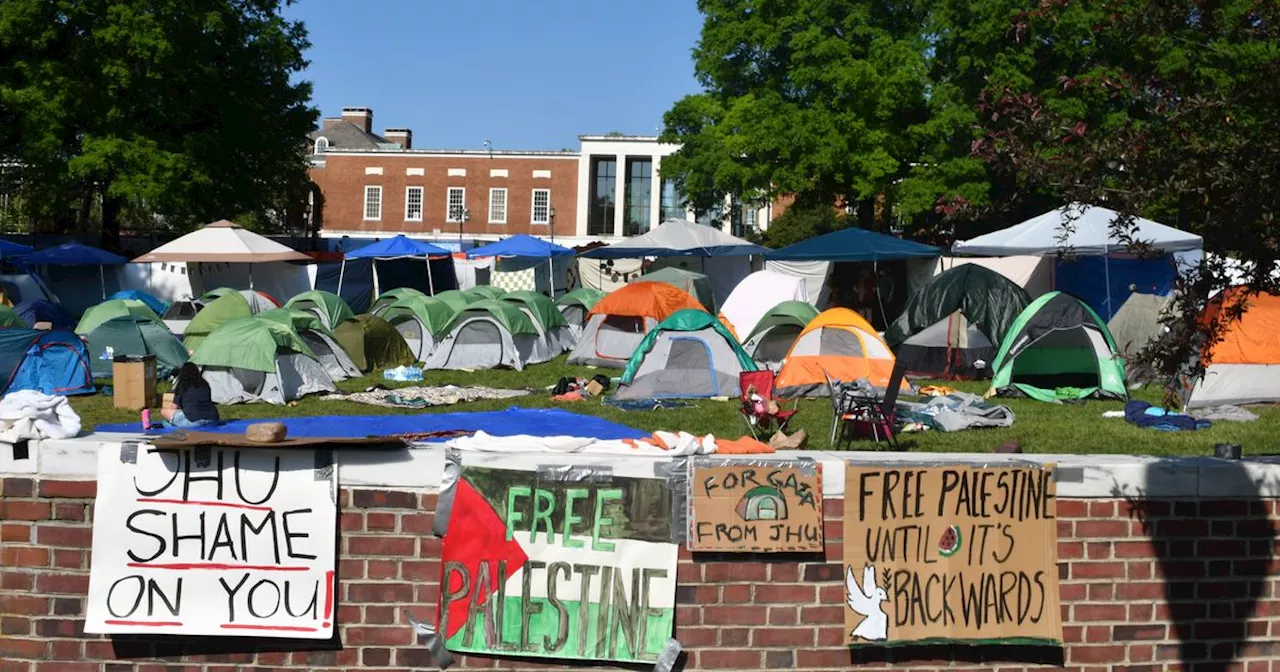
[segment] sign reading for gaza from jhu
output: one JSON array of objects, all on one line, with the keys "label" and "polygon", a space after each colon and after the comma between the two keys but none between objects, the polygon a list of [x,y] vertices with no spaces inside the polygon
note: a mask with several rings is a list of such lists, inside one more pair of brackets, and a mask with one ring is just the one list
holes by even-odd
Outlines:
[{"label": "sign reading for gaza from jhu", "polygon": [[975,644],[1061,644],[1062,634],[1057,565],[1056,491],[1052,466],[915,467],[905,466],[850,466],[845,474],[844,547],[847,642],[854,645],[961,642]]},{"label": "sign reading for gaza from jhu", "polygon": [[438,626],[449,650],[503,655],[634,662],[655,662],[673,631],[677,546],[672,540],[672,496],[666,479],[580,473],[584,479],[560,478],[562,471],[540,478],[538,472],[464,466],[454,494],[448,529],[442,544],[441,606]]},{"label": "sign reading for gaza from jhu", "polygon": [[85,631],[89,633],[133,633],[324,639],[332,637],[335,605],[336,473],[331,450],[204,448],[175,449],[104,444],[99,451],[98,490],[94,513],[91,571]]}]

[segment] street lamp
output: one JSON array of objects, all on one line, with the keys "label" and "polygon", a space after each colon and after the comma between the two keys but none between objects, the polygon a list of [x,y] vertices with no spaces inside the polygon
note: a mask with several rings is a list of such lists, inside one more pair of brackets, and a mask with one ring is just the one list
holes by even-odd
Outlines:
[{"label": "street lamp", "polygon": [[555,207],[549,207],[550,242],[554,244],[554,223],[556,212]]},{"label": "street lamp", "polygon": [[451,219],[459,224],[459,249],[461,250],[465,224],[470,218],[469,209],[461,205],[454,205],[450,207],[450,215]]}]

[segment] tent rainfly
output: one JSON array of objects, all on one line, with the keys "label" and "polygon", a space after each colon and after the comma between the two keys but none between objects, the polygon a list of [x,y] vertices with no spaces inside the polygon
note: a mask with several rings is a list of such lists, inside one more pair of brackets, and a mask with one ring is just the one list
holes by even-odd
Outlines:
[{"label": "tent rainfly", "polygon": [[72,242],[32,253],[23,260],[26,264],[44,266],[98,266],[103,298],[106,299],[105,266],[119,266],[128,263],[128,258],[97,248]]},{"label": "tent rainfly", "polygon": [[375,297],[379,295],[379,281],[376,262],[382,260],[409,259],[421,259],[426,262],[430,293],[434,294],[434,284],[430,264],[431,257],[450,257],[451,253],[446,249],[421,241],[413,240],[401,234],[391,238],[370,244],[344,254],[339,279],[337,294],[341,295],[346,259],[372,259],[374,263],[373,273]]},{"label": "tent rainfly", "polygon": [[469,259],[490,257],[509,258],[545,258],[548,269],[549,288],[553,295],[555,290],[553,263],[553,258],[557,257],[574,256],[574,250],[560,246],[526,234],[518,234],[497,242],[470,250],[466,254]]},{"label": "tent rainfly", "polygon": [[135,263],[151,262],[242,263],[250,264],[249,280],[251,289],[253,284],[252,264],[282,261],[309,261],[311,257],[250,231],[231,221],[219,220],[159,247],[149,253],[133,259]]}]

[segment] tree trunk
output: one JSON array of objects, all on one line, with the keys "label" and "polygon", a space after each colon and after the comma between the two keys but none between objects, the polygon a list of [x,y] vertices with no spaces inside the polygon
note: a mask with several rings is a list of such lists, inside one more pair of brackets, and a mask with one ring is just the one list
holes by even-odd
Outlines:
[{"label": "tree trunk", "polygon": [[121,208],[121,204],[119,200],[104,193],[102,203],[102,224],[100,246],[108,250],[118,250],[120,241],[120,227],[119,216]]}]

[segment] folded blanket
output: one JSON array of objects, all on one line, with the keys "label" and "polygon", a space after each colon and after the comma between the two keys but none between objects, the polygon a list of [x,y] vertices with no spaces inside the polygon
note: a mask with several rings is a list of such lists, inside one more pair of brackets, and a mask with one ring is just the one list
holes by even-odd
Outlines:
[{"label": "folded blanket", "polygon": [[74,437],[81,431],[81,421],[64,396],[46,395],[36,390],[23,390],[7,394],[0,401],[0,441],[12,443],[27,439],[58,439]]},{"label": "folded blanket", "polygon": [[382,389],[350,394],[340,394],[336,393],[324,395],[319,399],[327,401],[347,401],[384,407],[403,408],[420,408],[451,405],[479,400],[506,399],[529,395],[529,390],[498,389],[479,386],[462,387],[452,386],[431,387],[427,386],[416,386],[393,389]]},{"label": "folded blanket", "polygon": [[1148,402],[1137,400],[1126,402],[1124,410],[1126,422],[1142,427],[1164,431],[1193,431],[1213,426],[1211,422],[1206,420],[1198,420],[1191,416],[1169,411],[1152,405]]}]

